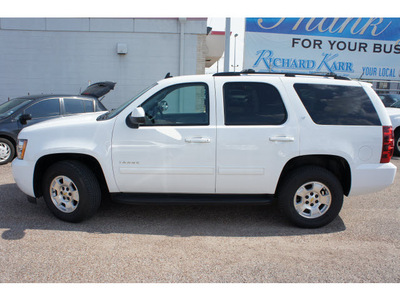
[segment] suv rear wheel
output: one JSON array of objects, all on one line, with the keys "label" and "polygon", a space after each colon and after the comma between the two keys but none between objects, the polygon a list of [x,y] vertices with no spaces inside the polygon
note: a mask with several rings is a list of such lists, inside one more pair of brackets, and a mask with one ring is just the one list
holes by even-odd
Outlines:
[{"label": "suv rear wheel", "polygon": [[295,170],[288,174],[286,178],[282,184],[278,195],[279,199],[279,205],[282,211],[288,218],[291,222],[298,226],[308,228],[315,228],[323,226],[334,220],[338,215],[341,209],[343,202],[343,189],[341,184],[335,175],[329,171],[323,168],[315,166],[310,166]]},{"label": "suv rear wheel", "polygon": [[101,192],[99,184],[95,175],[87,166],[77,161],[60,161],[49,167],[45,173],[42,183],[43,196],[47,206],[54,215],[60,219],[70,222],[79,222],[94,215],[101,203]]},{"label": "suv rear wheel", "polygon": [[400,156],[400,130],[396,130],[395,134],[394,143],[394,155],[396,156]]}]

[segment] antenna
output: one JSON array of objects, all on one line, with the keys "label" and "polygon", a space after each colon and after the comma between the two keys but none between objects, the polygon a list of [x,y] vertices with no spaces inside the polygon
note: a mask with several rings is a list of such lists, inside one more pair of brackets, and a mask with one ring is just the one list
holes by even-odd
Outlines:
[{"label": "antenna", "polygon": [[364,75],[364,69],[363,67],[363,71],[361,75],[358,80],[361,80],[363,75]]}]

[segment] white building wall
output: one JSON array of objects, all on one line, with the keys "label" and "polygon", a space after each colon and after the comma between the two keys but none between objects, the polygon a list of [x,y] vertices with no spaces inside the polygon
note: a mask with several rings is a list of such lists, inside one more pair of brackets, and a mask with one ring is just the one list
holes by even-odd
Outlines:
[{"label": "white building wall", "polygon": [[[163,78],[168,71],[173,75],[179,75],[180,51],[180,23],[178,19],[103,19],[81,18],[73,19],[35,18],[20,19],[0,18],[0,103],[12,98],[28,94],[55,93],[78,93],[86,88],[88,84],[100,81],[112,81],[117,82],[115,89],[106,96],[103,102],[107,108],[112,109],[133,97],[136,93],[154,82]],[[199,44],[206,33],[206,19],[188,19],[185,24],[184,49],[184,74],[205,73],[198,58],[201,51]],[[128,54],[117,54],[117,43],[127,44]]]}]

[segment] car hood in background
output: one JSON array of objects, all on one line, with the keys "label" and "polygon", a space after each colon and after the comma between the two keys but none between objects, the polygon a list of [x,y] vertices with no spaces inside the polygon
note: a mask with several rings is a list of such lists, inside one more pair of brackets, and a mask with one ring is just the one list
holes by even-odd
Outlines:
[{"label": "car hood in background", "polygon": [[398,108],[386,107],[387,113],[388,111],[389,116],[400,116],[400,108]]},{"label": "car hood in background", "polygon": [[25,133],[33,131],[38,131],[40,132],[49,130],[45,128],[60,128],[60,130],[68,131],[71,128],[76,127],[80,127],[83,131],[83,128],[89,124],[94,123],[92,124],[98,123],[96,119],[101,115],[104,114],[104,110],[100,112],[92,112],[76,114],[70,115],[48,120],[33,124],[29,126],[23,128],[21,132]]},{"label": "car hood in background", "polygon": [[81,94],[82,95],[89,96],[93,96],[97,98],[99,98],[107,94],[109,91],[114,89],[114,86],[117,84],[114,82],[106,81],[104,82],[99,82],[88,86]]}]

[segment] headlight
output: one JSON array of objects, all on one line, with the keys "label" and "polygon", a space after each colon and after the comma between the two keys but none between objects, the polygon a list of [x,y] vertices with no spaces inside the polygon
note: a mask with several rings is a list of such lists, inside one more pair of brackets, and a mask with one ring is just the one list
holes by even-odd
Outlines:
[{"label": "headlight", "polygon": [[23,160],[24,158],[26,148],[28,140],[26,139],[18,139],[17,150],[17,155],[18,159],[19,159]]}]

